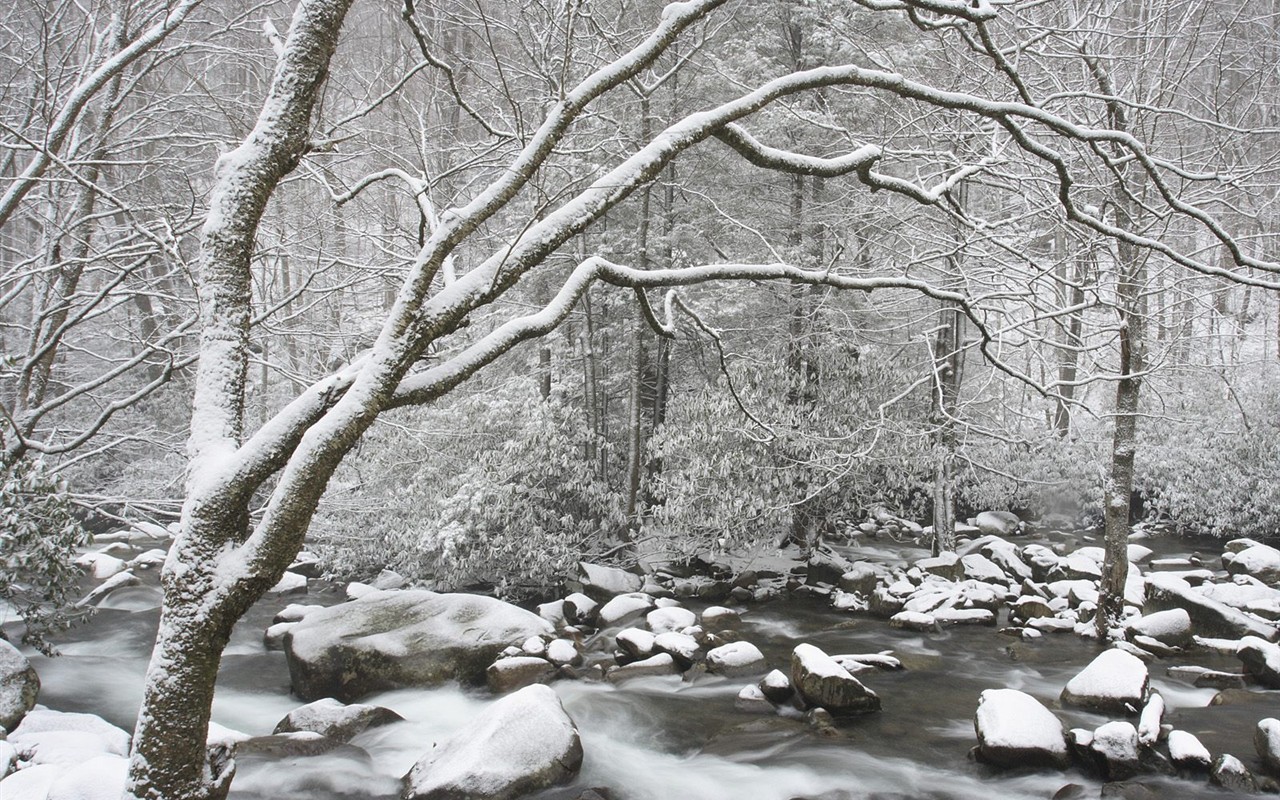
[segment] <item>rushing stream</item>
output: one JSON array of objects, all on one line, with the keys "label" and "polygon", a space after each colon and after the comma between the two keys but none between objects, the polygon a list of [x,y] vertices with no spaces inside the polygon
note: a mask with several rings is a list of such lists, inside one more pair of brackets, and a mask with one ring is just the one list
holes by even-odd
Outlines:
[{"label": "rushing stream", "polygon": [[[640,678],[615,686],[607,682],[563,681],[553,684],[581,731],[586,757],[575,787],[607,787],[614,797],[630,800],[756,800],[884,798],[1049,798],[1066,783],[1082,783],[1096,798],[1099,782],[1078,772],[1000,773],[966,757],[976,742],[972,721],[981,690],[1006,687],[1024,690],[1051,706],[1068,727],[1095,728],[1108,717],[1054,706],[1062,686],[1097,653],[1097,646],[1066,633],[1027,642],[1003,636],[987,626],[958,626],[930,635],[890,629],[883,620],[837,612],[811,601],[791,600],[744,608],[740,633],[763,650],[771,667],[786,669],[793,646],[808,641],[830,653],[893,652],[906,669],[860,675],[883,699],[883,712],[838,722],[836,735],[810,727],[801,717],[759,716],[735,710],[735,695],[751,678],[728,679],[704,674],[686,683],[679,676]],[[449,687],[388,692],[361,699],[397,710],[407,721],[363,732],[349,745],[320,756],[287,758],[241,757],[232,798],[390,798],[398,796],[399,779],[422,754],[493,700],[484,690]],[[158,614],[154,588],[138,587],[117,592],[89,624],[76,628],[60,643],[61,657],[49,659],[30,654],[43,683],[40,702],[58,710],[92,712],[131,730]],[[239,625],[224,659],[213,715],[216,723],[249,734],[266,734],[300,702],[291,696],[284,654],[265,650],[261,634],[289,597],[264,599]],[[1189,664],[1239,671],[1235,657],[1198,653],[1152,664],[1150,677],[1170,707],[1166,721],[1199,737],[1213,754],[1228,752],[1253,763],[1252,731],[1258,719],[1278,713],[1275,692],[1236,693],[1234,703],[1208,707],[1216,693],[1165,674],[1167,666]],[[1146,777],[1162,798],[1232,797],[1199,781]],[[329,605],[342,599],[334,588],[293,600]],[[598,640],[592,651],[602,657],[613,648]]]}]

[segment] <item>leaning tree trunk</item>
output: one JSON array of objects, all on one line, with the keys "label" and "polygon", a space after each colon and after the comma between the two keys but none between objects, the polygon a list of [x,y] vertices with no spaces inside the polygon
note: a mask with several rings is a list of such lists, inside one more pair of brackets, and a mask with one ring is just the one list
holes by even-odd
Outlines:
[{"label": "leaning tree trunk", "polygon": [[248,505],[256,482],[245,476],[219,482],[210,479],[240,443],[244,423],[250,311],[250,263],[257,231],[266,203],[283,177],[293,170],[308,147],[311,119],[350,0],[300,0],[258,123],[241,145],[220,160],[202,240],[198,275],[202,330],[189,445],[190,465],[182,527],[162,574],[164,607],[133,740],[128,795],[149,800],[216,800],[227,794],[235,765],[222,757],[211,759],[206,750],[207,727],[220,658],[235,621],[268,587],[289,562],[284,551],[231,582],[219,571],[228,554],[248,534]]},{"label": "leaning tree trunk", "polygon": [[934,342],[934,379],[932,409],[933,422],[936,427],[933,502],[933,520],[934,535],[932,551],[935,556],[942,552],[954,552],[956,545],[956,532],[955,492],[958,437],[957,423],[958,401],[963,378],[963,354],[964,320],[963,311],[953,302],[944,302],[939,314],[940,323]]}]

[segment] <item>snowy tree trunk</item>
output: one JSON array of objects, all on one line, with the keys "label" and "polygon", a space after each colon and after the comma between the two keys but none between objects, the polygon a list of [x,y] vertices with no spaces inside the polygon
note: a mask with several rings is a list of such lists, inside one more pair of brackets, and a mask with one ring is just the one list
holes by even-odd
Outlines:
[{"label": "snowy tree trunk", "polygon": [[[230,576],[224,572],[226,557],[248,534],[248,503],[261,478],[224,469],[241,439],[245,409],[251,289],[250,262],[259,221],[275,186],[294,168],[308,147],[311,119],[350,0],[300,0],[258,123],[242,144],[221,159],[202,236],[199,275],[202,332],[189,443],[190,467],[181,530],[162,573],[165,603],[133,741],[128,795],[149,800],[216,800],[226,795],[235,765],[217,757],[211,762],[205,744],[214,687],[221,656],[235,621],[275,582],[293,557],[287,536],[253,565]],[[297,513],[284,518],[279,526],[304,532],[310,513]],[[313,479],[317,498],[329,474],[317,468]]]},{"label": "snowy tree trunk", "polygon": [[955,525],[956,521],[954,489],[956,479],[956,452],[958,444],[957,419],[958,401],[963,375],[963,357],[964,317],[962,311],[953,303],[944,303],[940,311],[940,325],[934,340],[934,379],[932,409],[933,422],[936,427],[933,504],[933,525],[934,529],[933,554],[955,551],[956,543]]}]

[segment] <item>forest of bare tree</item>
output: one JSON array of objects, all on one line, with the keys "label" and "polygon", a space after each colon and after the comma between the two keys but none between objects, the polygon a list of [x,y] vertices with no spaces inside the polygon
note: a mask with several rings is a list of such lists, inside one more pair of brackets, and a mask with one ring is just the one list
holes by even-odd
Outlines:
[{"label": "forest of bare tree", "polygon": [[287,798],[728,798],[1229,797],[1280,788],[1280,549],[1280,133],[1280,3],[1270,0],[689,0],[666,5],[628,0],[18,0],[0,11],[0,731],[2,800]]}]

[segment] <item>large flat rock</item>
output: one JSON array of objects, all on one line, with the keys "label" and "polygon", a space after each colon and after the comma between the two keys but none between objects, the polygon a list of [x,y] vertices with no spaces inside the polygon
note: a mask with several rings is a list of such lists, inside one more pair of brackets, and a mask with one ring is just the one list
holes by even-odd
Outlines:
[{"label": "large flat rock", "polygon": [[415,591],[373,591],[358,600],[309,613],[285,637],[285,647],[294,693],[306,701],[332,696],[347,703],[373,691],[414,686],[429,686],[452,680],[468,683],[482,683],[486,669],[506,646],[520,643],[532,636],[553,633],[552,624],[535,614],[496,599],[470,594],[449,594]]}]

